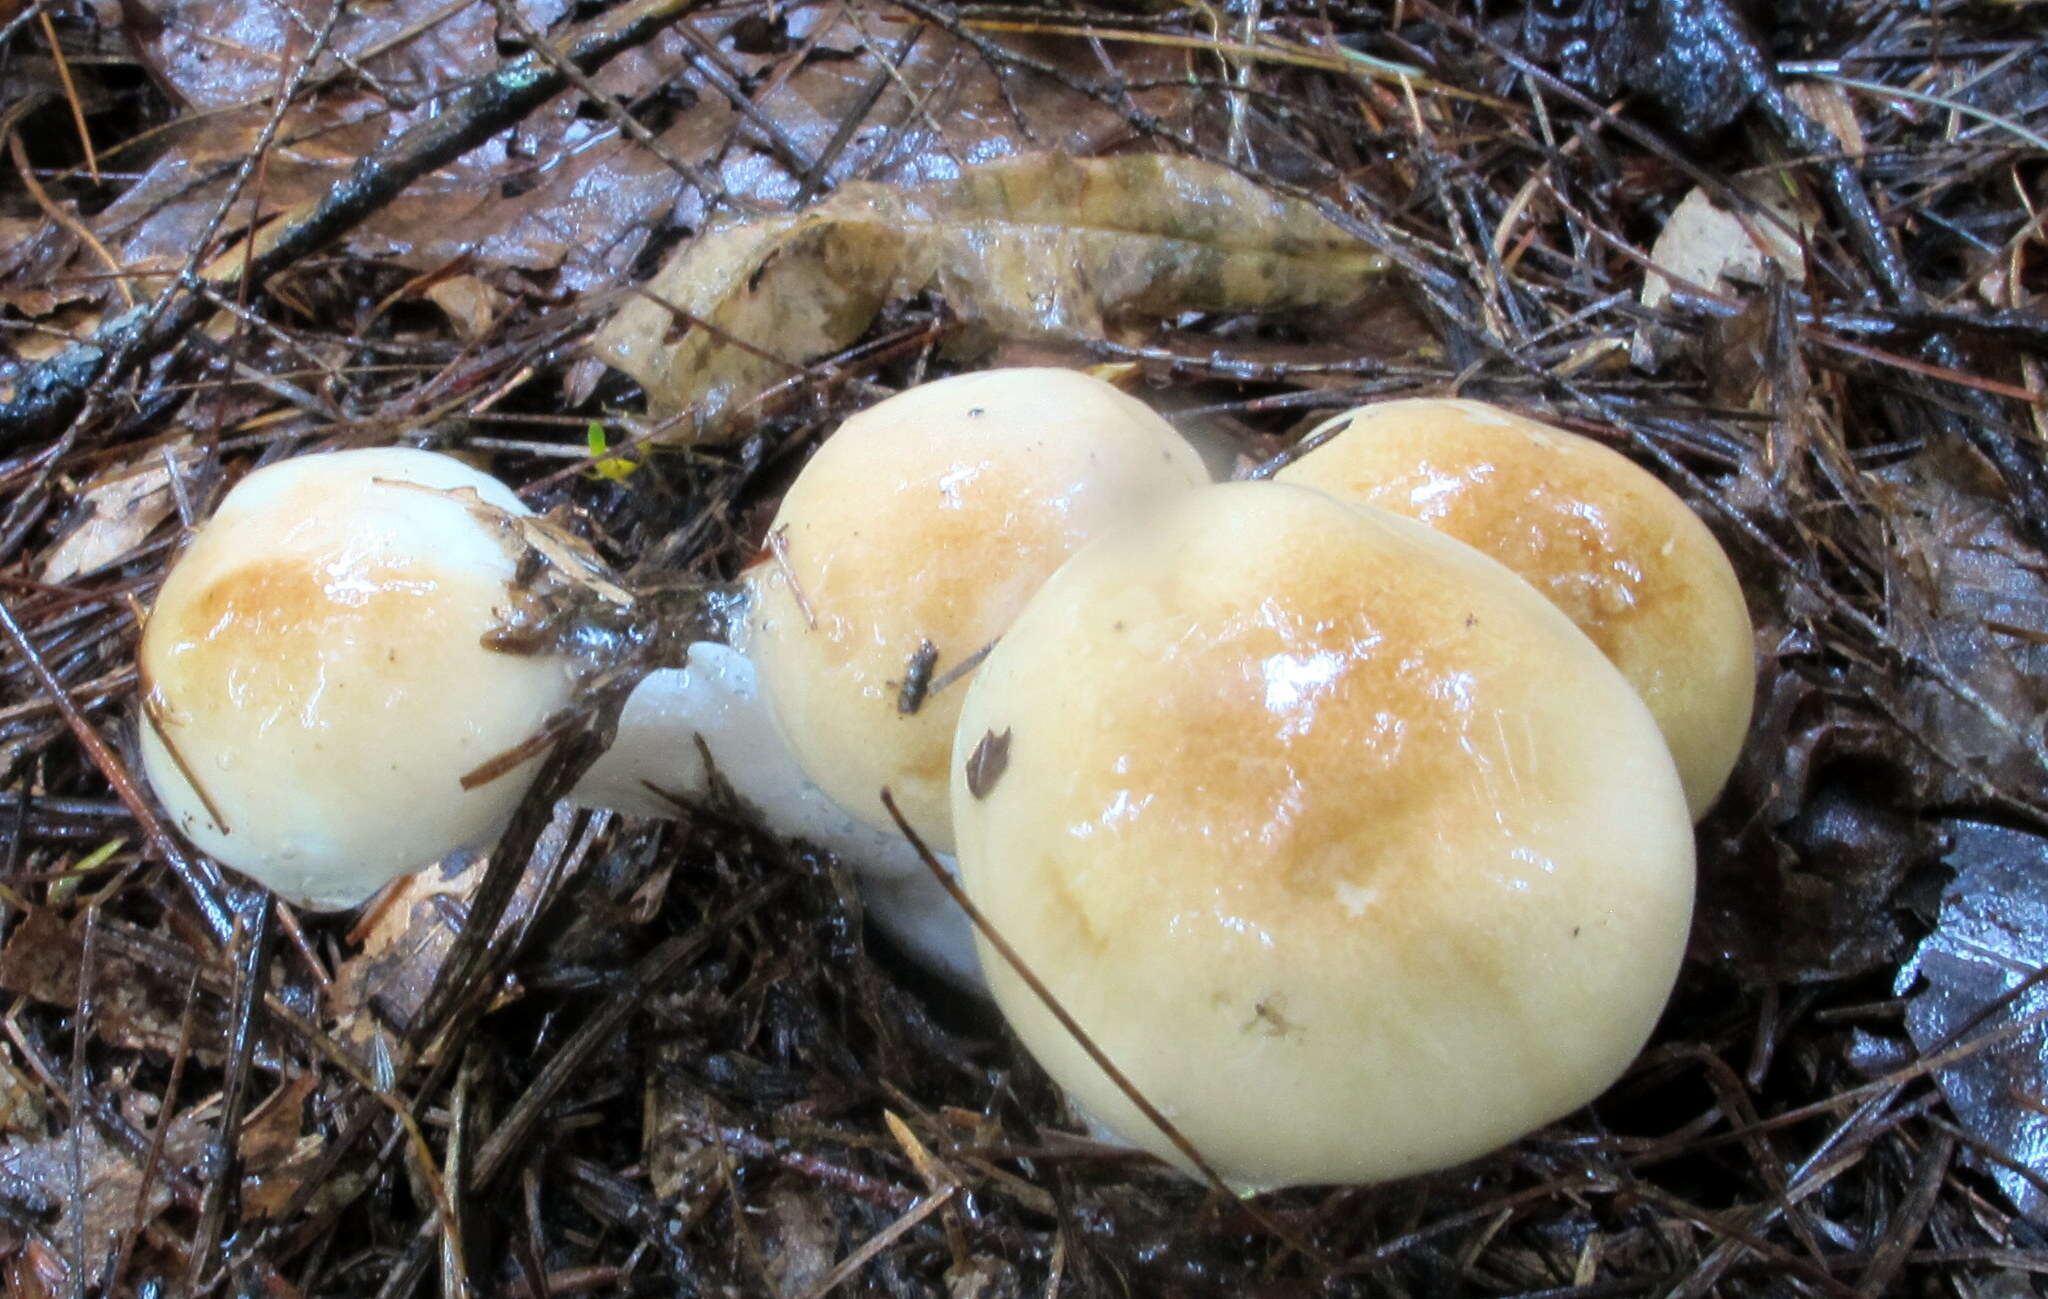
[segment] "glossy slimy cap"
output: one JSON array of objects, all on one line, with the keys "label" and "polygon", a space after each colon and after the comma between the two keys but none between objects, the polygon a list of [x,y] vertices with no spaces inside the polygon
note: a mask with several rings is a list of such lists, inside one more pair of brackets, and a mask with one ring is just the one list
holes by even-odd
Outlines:
[{"label": "glossy slimy cap", "polygon": [[1645,470],[1596,442],[1483,403],[1464,400],[1408,399],[1359,408],[1329,440],[1280,471],[1275,478],[1411,517],[1500,561],[1542,592],[1602,649],[1643,696],[1673,751],[1695,818],[1705,814],[1731,773],[1748,728],[1755,691],[1751,625],[1738,579],[1715,538],[1681,499]]},{"label": "glossy slimy cap", "polygon": [[786,494],[770,533],[770,555],[748,573],[754,592],[749,650],[784,734],[808,775],[833,799],[869,824],[891,828],[878,793],[888,786],[914,828],[936,850],[949,852],[953,841],[947,804],[948,758],[964,686],[931,693],[906,712],[906,679],[940,680],[994,642],[1042,581],[1085,541],[1149,501],[1208,481],[1199,456],[1167,423],[1141,403],[1094,377],[1062,369],[1009,369],[974,373],[915,387],[847,420],[821,447]]},{"label": "glossy slimy cap", "polygon": [[180,828],[206,852],[296,902],[316,907],[354,906],[390,879],[495,837],[527,788],[532,762],[467,791],[461,778],[532,736],[571,697],[570,671],[561,659],[493,651],[481,643],[510,601],[515,560],[502,531],[473,510],[475,501],[516,516],[529,512],[503,484],[449,457],[405,448],[309,455],[256,470],[234,488],[167,576],[141,642],[141,667],[147,695],[140,742],[149,782]]},{"label": "glossy slimy cap", "polygon": [[[974,899],[1087,1032],[1225,1177],[1242,1188],[1393,1178],[1471,1158],[1585,1104],[1616,1078],[1643,1045],[1675,980],[1694,891],[1692,831],[1679,780],[1654,722],[1628,683],[1555,607],[1497,563],[1415,523],[1300,488],[1258,482],[1205,488],[1082,550],[1040,589],[981,668],[959,720],[953,807],[962,877]],[[983,948],[984,975],[1022,1041],[1083,1108],[1116,1133],[1172,1162],[1179,1158],[995,953]]]}]

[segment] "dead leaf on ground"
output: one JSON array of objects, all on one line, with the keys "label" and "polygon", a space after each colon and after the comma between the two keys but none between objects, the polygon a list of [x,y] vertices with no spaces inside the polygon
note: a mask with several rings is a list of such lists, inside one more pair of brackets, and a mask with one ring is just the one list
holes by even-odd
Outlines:
[{"label": "dead leaf on ground", "polygon": [[39,580],[58,585],[115,564],[135,552],[176,509],[165,451],[183,467],[197,458],[188,435],[134,463],[114,468],[77,490],[77,496],[87,513],[45,557]]},{"label": "dead leaf on ground", "polygon": [[793,1186],[780,1186],[769,1193],[760,1230],[767,1275],[776,1296],[787,1299],[814,1294],[816,1285],[832,1268],[841,1233],[827,1203]]},{"label": "dead leaf on ground", "polygon": [[[163,979],[117,949],[117,944],[104,934],[96,946],[91,978],[94,1035],[107,1043],[168,1058],[177,1050],[184,1011],[184,979]],[[83,918],[67,919],[48,907],[34,907],[24,913],[0,950],[0,990],[68,1010],[76,1008],[83,955]],[[201,992],[194,1003],[193,1058],[215,1065],[226,1027],[217,1001]],[[267,1040],[259,1039],[258,1062],[262,1067],[275,1067],[274,1052]],[[103,928],[115,928],[115,922],[101,921]]]},{"label": "dead leaf on ground", "polygon": [[[374,1039],[388,1028],[403,1030],[423,1006],[466,919],[469,904],[488,867],[488,858],[476,857],[451,873],[438,866],[400,878],[373,899],[346,937],[357,950],[337,967],[328,996],[328,1015],[340,1040],[360,1050],[366,1062]],[[543,870],[529,868],[521,878],[495,932],[501,936],[526,922],[537,905],[546,876]],[[549,862],[565,850],[576,809],[564,802],[544,833],[534,861]]]},{"label": "dead leaf on ground", "polygon": [[643,1137],[643,1158],[652,1191],[663,1203],[674,1204],[694,1198],[717,1185],[720,1165],[719,1147],[705,1135],[717,1131],[721,1121],[716,1102],[688,1076],[686,1065],[693,1057],[687,1045],[667,1038],[654,1044],[644,1087],[647,1121]]},{"label": "dead leaf on ground", "polygon": [[52,283],[58,270],[78,252],[80,242],[75,232],[67,226],[43,218],[0,217],[0,303],[15,309],[30,320],[44,317],[65,303],[90,296],[92,290],[80,287],[61,294]]},{"label": "dead leaf on ground", "polygon": [[318,1080],[315,1073],[308,1071],[292,1075],[252,1110],[242,1122],[238,1153],[248,1171],[261,1171],[275,1168],[295,1152],[306,1128],[304,1107]]},{"label": "dead leaf on ground", "polygon": [[1845,156],[1852,162],[1861,164],[1867,151],[1867,142],[1853,102],[1841,86],[1822,80],[1800,79],[1787,82],[1786,93],[1805,111],[1823,126],[1839,143]]},{"label": "dead leaf on ground", "polygon": [[1953,845],[1945,860],[1958,874],[1942,899],[1939,924],[1899,972],[1896,991],[1913,994],[1906,1008],[1907,1031],[1924,1055],[1979,1038],[1987,1044],[1936,1073],[1937,1081],[1960,1124],[2032,1174],[2034,1178],[1994,1164],[1986,1169],[2014,1204],[2037,1223],[2048,1222],[2048,1199],[2034,1181],[2048,1175],[2048,1022],[2048,986],[2034,976],[2048,965],[2048,841],[2020,831],[1977,822],[1951,822]]},{"label": "dead leaf on ground", "polygon": [[2048,560],[2023,537],[2005,500],[1970,487],[1968,475],[1921,458],[1870,480],[1891,538],[1884,550],[1896,567],[1887,577],[1890,624],[1903,645],[1923,661],[1937,664],[1976,696],[1970,700],[1927,672],[1904,681],[1902,697],[1915,730],[1953,766],[1936,798],[1950,802],[1980,801],[1986,788],[2022,804],[2048,808],[2048,772],[2041,763],[2040,719],[2048,713]]},{"label": "dead leaf on ground", "polygon": [[[173,1196],[162,1173],[150,1178],[140,1214],[136,1209],[144,1188],[141,1160],[106,1139],[95,1124],[79,1124],[63,1135],[37,1139],[12,1138],[0,1143],[0,1197],[32,1213],[57,1213],[52,1239],[69,1243],[82,1237],[85,1243],[88,1285],[105,1270],[124,1235],[137,1220],[147,1224],[171,1205]],[[207,1101],[172,1118],[159,1154],[163,1168],[182,1169],[194,1163],[209,1135],[217,1106]],[[73,1155],[77,1154],[77,1177],[73,1175]]]},{"label": "dead leaf on ground", "polygon": [[424,291],[424,295],[443,311],[461,338],[473,342],[488,335],[509,304],[507,297],[475,275],[459,275],[437,281]]},{"label": "dead leaf on ground", "polygon": [[317,1086],[318,1074],[309,1071],[292,1075],[243,1120],[238,1149],[244,1181],[241,1198],[243,1211],[261,1219],[280,1213],[311,1172],[324,1142],[317,1129],[309,1130],[306,1120],[306,1102]]},{"label": "dead leaf on ground", "polygon": [[945,1275],[946,1299],[1012,1299],[1024,1293],[1025,1288],[1015,1265],[997,1256],[986,1254],[976,1254],[950,1268]]},{"label": "dead leaf on ground", "polygon": [[1778,671],[1766,678],[1745,751],[1719,803],[1700,827],[1700,887],[1692,945],[1695,954],[1756,983],[1852,977],[1893,966],[1907,950],[1895,898],[1910,878],[1932,865],[1938,849],[1917,813],[1916,771],[1898,751],[1892,732],[1835,705],[1828,692],[1795,673]]},{"label": "dead leaf on ground", "polygon": [[[452,876],[435,867],[402,877],[375,898],[348,937],[361,948],[337,967],[329,1000],[330,1012],[342,1022],[343,1039],[361,1044],[376,1027],[374,1018],[402,1028],[424,1003],[458,931],[471,896],[481,882],[486,861],[478,857]],[[375,1018],[360,1013],[374,1008]]]},{"label": "dead leaf on ground", "polygon": [[[676,173],[605,120],[579,112],[580,94],[564,94],[509,130],[418,183],[350,237],[354,252],[426,270],[473,250],[486,265],[511,265],[539,271],[587,266],[608,281],[606,252],[623,240],[626,260],[636,252],[647,215],[674,201]],[[142,176],[92,222],[95,232],[129,269],[167,270],[182,265],[269,117],[268,102],[326,19],[327,5],[303,0],[254,7],[235,0],[157,0],[134,9],[129,33],[158,80],[197,111],[158,134],[159,152]],[[380,144],[440,113],[448,95],[499,67],[500,19],[486,0],[451,6],[443,0],[400,0],[346,8],[329,46],[364,72],[362,76],[325,55],[312,76],[322,90],[289,110],[265,160],[262,186],[245,196],[211,253],[222,254],[253,222],[300,210],[324,195]],[[599,89],[629,102],[684,72],[686,41],[673,35],[620,57],[594,77]],[[568,10],[559,0],[524,0],[518,11],[536,29],[545,30]],[[72,262],[73,276],[96,269],[79,257]]]},{"label": "dead leaf on ground", "polygon": [[[1641,305],[1652,312],[1664,307],[1674,291],[1732,293],[1765,283],[1772,262],[1794,283],[1804,279],[1804,258],[1799,239],[1777,223],[1754,214],[1731,212],[1703,188],[1694,188],[1678,203],[1652,247],[1650,259],[1660,270],[1647,271],[1640,294]],[[1664,326],[1648,325],[1639,330],[1633,347],[1637,366],[1655,372],[1683,346],[1686,336]],[[1742,186],[1745,192],[1767,211],[1779,217],[1795,231],[1805,230],[1779,179],[1769,178]],[[1684,282],[1674,286],[1671,275]]]},{"label": "dead leaf on ground", "polygon": [[[677,30],[623,55],[598,73],[594,84],[635,113],[661,145],[657,155],[569,92],[542,107],[513,129],[411,186],[347,238],[349,251],[424,272],[467,254],[480,267],[556,274],[552,288],[573,292],[622,283],[649,240],[664,228],[695,228],[748,207],[778,208],[860,176],[912,183],[958,175],[966,166],[1039,147],[1089,154],[1130,136],[1123,114],[1050,76],[995,68],[962,41],[918,23],[905,10],[813,4],[787,10],[785,39],[770,53],[747,53],[731,33],[742,11],[691,17],[709,52]],[[129,271],[168,271],[182,265],[269,117],[266,102],[325,16],[325,5],[304,0],[253,9],[237,0],[162,0],[138,12],[135,41],[160,81],[200,111],[159,131],[156,155],[139,179],[89,224]],[[342,180],[367,152],[436,112],[449,92],[498,67],[498,20],[490,3],[451,7],[442,0],[401,0],[347,10],[331,45],[365,66],[378,85],[344,74],[288,113],[266,160],[260,194],[246,194],[213,250],[217,258],[237,258],[234,239],[254,222],[304,210]],[[110,295],[105,265],[53,227],[30,275],[0,254],[0,293],[52,304],[56,293]],[[1186,83],[1187,56],[1171,50],[1118,51],[1115,78],[1136,108],[1167,124],[1186,124],[1202,100]],[[1049,67],[1085,82],[1105,74],[1083,41],[1013,41]],[[567,8],[554,0],[521,4],[526,19],[543,30]],[[729,84],[746,85],[755,117],[739,112],[705,67]],[[701,193],[660,155],[678,159],[712,187]]]},{"label": "dead leaf on ground", "polygon": [[1228,169],[1158,153],[1083,160],[1055,154],[1037,154],[970,170],[959,178],[907,189],[852,183],[804,214],[769,218],[716,231],[685,248],[598,334],[593,350],[640,382],[655,413],[690,412],[691,427],[679,440],[716,440],[731,433],[747,405],[809,362],[854,342],[888,300],[933,288],[945,295],[951,311],[995,334],[1080,339],[1103,337],[1110,322],[1193,310],[1241,312],[1338,306],[1361,298],[1384,266],[1381,258],[1302,201],[1273,195]]}]

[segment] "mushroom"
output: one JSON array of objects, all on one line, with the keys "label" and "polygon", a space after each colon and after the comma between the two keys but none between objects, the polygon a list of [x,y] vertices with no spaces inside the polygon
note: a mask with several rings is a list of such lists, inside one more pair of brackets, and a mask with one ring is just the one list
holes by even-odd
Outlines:
[{"label": "mushroom", "polygon": [[1752,629],[1741,587],[1726,556],[1708,529],[1677,495],[1639,465],[1593,441],[1481,402],[1411,398],[1363,407],[1332,421],[1333,436],[1275,474],[1275,478],[1411,517],[1502,562],[1548,597],[1612,660],[1649,705],[1676,760],[1695,820],[1706,813],[1733,769],[1748,728],[1754,692]]},{"label": "mushroom", "polygon": [[838,804],[877,829],[892,827],[878,796],[889,787],[920,837],[937,850],[950,851],[953,839],[947,809],[948,756],[962,692],[956,680],[995,641],[1040,583],[1086,540],[1143,504],[1209,481],[1199,455],[1160,416],[1106,382],[1072,370],[1025,368],[972,373],[915,387],[853,416],[826,441],[788,491],[770,531],[767,557],[751,570],[750,649],[766,696],[802,769]]},{"label": "mushroom", "polygon": [[291,900],[317,909],[355,906],[390,879],[494,838],[522,798],[538,759],[489,779],[464,779],[533,736],[572,696],[572,673],[558,655],[498,651],[487,644],[511,601],[516,554],[499,522],[530,513],[502,483],[447,456],[394,447],[310,455],[260,468],[232,488],[166,577],[142,638],[139,663],[145,693],[140,752],[149,781],[176,824],[205,851]]},{"label": "mushroom", "polygon": [[[1081,550],[1033,596],[980,669],[959,717],[952,802],[962,880],[973,901],[1115,1066],[1238,1189],[1391,1178],[1464,1161],[1587,1103],[1619,1075],[1643,1045],[1675,980],[1694,892],[1692,828],[1675,766],[1641,698],[1566,616],[1493,559],[1408,520],[1286,484],[1240,483],[1204,488]],[[1087,1114],[1109,1131],[1185,1168],[1187,1161],[987,945],[984,975],[1020,1040]]]},{"label": "mushroom", "polygon": [[727,646],[706,642],[689,647],[687,667],[652,673],[627,703],[614,745],[571,794],[580,803],[663,816],[709,793],[699,743],[729,787],[775,832],[831,850],[855,870],[871,917],[914,958],[960,985],[979,990],[972,937],[965,920],[885,814],[878,794],[890,786],[944,866],[952,865],[944,783],[964,677],[1039,583],[1086,539],[1146,501],[1208,481],[1199,455],[1154,412],[1100,379],[1058,368],[976,372],[912,388],[851,417],[825,441],[788,490],[771,530],[765,556],[743,576],[749,607]]},{"label": "mushroom", "polygon": [[[974,960],[965,922],[874,802],[884,784],[905,785],[905,763],[927,773],[927,829],[940,849],[947,844],[942,787],[961,677],[1038,582],[1092,532],[1153,495],[1207,481],[1199,457],[1163,420],[1107,383],[1070,370],[986,371],[913,389],[848,420],[806,468],[784,502],[769,555],[741,584],[754,605],[728,647],[707,641],[689,647],[686,666],[650,673],[627,702],[613,745],[571,793],[578,803],[644,815],[667,815],[709,793],[711,764],[770,830],[830,849],[857,868],[877,921],[915,955],[956,981],[972,983]],[[185,819],[229,863],[276,875],[259,856],[232,853],[199,799]],[[189,789],[160,739],[146,738],[163,787]],[[299,884],[297,895],[339,904],[358,900],[351,890]],[[518,503],[503,487],[474,474],[462,481],[510,510]],[[747,652],[759,653],[763,675],[781,684],[771,714]],[[174,748],[184,757],[183,714],[163,709]],[[881,748],[866,775],[831,765]],[[221,518],[242,512],[240,488]],[[844,736],[824,734],[834,724],[856,728]],[[424,865],[437,851],[386,872]]]}]

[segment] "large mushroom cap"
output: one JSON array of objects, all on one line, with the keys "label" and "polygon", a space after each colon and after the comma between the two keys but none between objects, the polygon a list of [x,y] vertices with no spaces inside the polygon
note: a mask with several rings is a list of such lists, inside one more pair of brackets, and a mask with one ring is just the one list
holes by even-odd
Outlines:
[{"label": "large mushroom cap", "polygon": [[1147,500],[1208,481],[1199,456],[1168,424],[1141,403],[1089,375],[1058,369],[1008,369],[969,374],[912,388],[847,420],[822,446],[787,493],[771,530],[771,555],[750,572],[755,592],[749,651],[758,664],[762,688],[805,772],[833,799],[874,826],[891,828],[878,793],[888,786],[919,835],[940,852],[951,850],[946,769],[963,686],[927,694],[913,713],[902,710],[904,681],[917,673],[939,681],[991,644],[1042,581],[1085,541]]},{"label": "large mushroom cap", "polygon": [[[1140,527],[1095,541],[1042,587],[982,667],[959,720],[953,805],[962,877],[974,899],[1097,1044],[1226,1177],[1245,1188],[1396,1177],[1473,1157],[1588,1102],[1617,1076],[1645,1042],[1673,983],[1687,933],[1693,887],[1692,828],[1673,763],[1641,699],[1561,612],[1497,563],[1410,521],[1281,484],[1230,484],[1191,493]],[[1157,1155],[1179,1158],[998,957],[984,947],[983,971],[1021,1040],[1087,1112]]]},{"label": "large mushroom cap", "polygon": [[1748,728],[1755,686],[1751,625],[1740,584],[1715,537],[1681,499],[1646,470],[1596,442],[1478,401],[1409,398],[1360,408],[1330,439],[1278,473],[1277,478],[1414,518],[1501,561],[1553,601],[1602,649],[1643,696],[1673,751],[1694,817],[1705,814],[1731,773]]},{"label": "large mushroom cap", "polygon": [[514,515],[528,512],[503,484],[448,457],[407,449],[374,449],[305,456],[260,469],[236,486],[170,571],[141,640],[141,666],[148,695],[140,740],[149,781],[181,829],[208,853],[295,901],[318,907],[354,906],[387,880],[494,837],[525,791],[532,763],[466,792],[461,777],[527,739],[570,697],[570,674],[561,659],[488,650],[481,642],[510,601],[515,561],[501,530],[472,509],[474,500]]}]

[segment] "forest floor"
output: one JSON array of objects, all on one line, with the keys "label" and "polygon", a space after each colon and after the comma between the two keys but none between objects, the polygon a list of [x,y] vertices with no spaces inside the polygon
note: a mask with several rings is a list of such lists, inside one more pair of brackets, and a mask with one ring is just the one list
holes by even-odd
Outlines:
[{"label": "forest floor", "polygon": [[[855,0],[377,0],[0,0],[0,1266],[8,1294],[1070,1296],[2037,1294],[2048,1271],[2048,689],[2048,6],[2023,0],[1559,2],[1276,0],[1137,5]],[[250,467],[319,448],[406,442],[464,454],[585,537],[651,601],[731,577],[758,549],[782,487],[838,419],[922,377],[1023,361],[1108,366],[1240,475],[1256,473],[1331,414],[1382,396],[1457,392],[1530,412],[1623,449],[1682,493],[1730,551],[1756,619],[1761,685],[1747,754],[1699,839],[1700,905],[1680,987],[1647,1053],[1600,1101],[1486,1159],[1391,1185],[1290,1190],[1239,1204],[1138,1156],[1097,1145],[997,1019],[870,940],[846,869],[717,808],[662,823],[530,802],[485,864],[420,876],[364,913],[316,916],[269,904],[165,833],[135,772],[137,628],[187,530]],[[714,228],[885,190],[927,203],[939,264],[872,276],[871,303],[792,356],[824,269],[785,266],[751,314],[707,290],[688,365],[627,376],[605,365],[602,330],[664,261]],[[1046,155],[1175,159],[1088,207],[1025,219],[961,185],[991,163],[1054,187]],[[1328,245],[1254,250],[1257,273],[1218,292],[1180,254],[1235,248],[1197,215],[1244,210],[1249,183]],[[1045,252],[1094,229],[1161,268],[1125,292]],[[1380,270],[1339,283],[1315,270],[1328,248],[1363,250]],[[765,364],[715,392],[692,376],[742,352]],[[968,266],[967,245],[1017,253]]]}]

